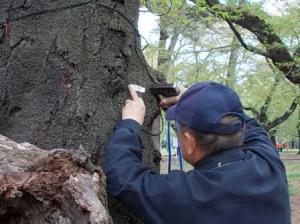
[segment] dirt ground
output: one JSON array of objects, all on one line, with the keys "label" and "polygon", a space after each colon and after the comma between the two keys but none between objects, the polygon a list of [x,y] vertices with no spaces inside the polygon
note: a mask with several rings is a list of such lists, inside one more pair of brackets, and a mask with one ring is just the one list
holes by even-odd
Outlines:
[{"label": "dirt ground", "polygon": [[[296,196],[291,196],[290,200],[291,200],[292,219],[292,224],[299,224],[300,222],[300,196],[298,195]],[[299,185],[300,187],[300,183],[299,181]]]},{"label": "dirt ground", "polygon": [[295,152],[290,152],[290,154],[288,150],[287,153],[285,150],[284,153],[283,152],[280,156],[283,161],[288,160],[299,160],[299,164],[300,162],[300,154],[296,154]]},{"label": "dirt ground", "polygon": [[[298,193],[299,194],[291,195],[290,198],[292,215],[292,224],[299,224],[300,222],[300,194]],[[290,153],[284,153],[280,155],[284,163],[290,162],[299,163],[300,163],[300,156],[299,154],[297,155],[293,153],[289,154]],[[300,179],[296,180],[293,180],[293,186],[298,189],[300,189]]]}]

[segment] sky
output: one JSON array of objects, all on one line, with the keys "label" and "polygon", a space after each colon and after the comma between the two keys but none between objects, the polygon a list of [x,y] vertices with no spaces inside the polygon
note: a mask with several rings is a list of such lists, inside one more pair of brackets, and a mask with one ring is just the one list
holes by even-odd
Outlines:
[{"label": "sky", "polygon": [[[140,12],[139,19],[139,30],[140,34],[150,42],[153,43],[158,39],[158,35],[153,31],[156,29],[158,30],[158,17],[148,12]],[[142,41],[144,41],[143,39]]]}]

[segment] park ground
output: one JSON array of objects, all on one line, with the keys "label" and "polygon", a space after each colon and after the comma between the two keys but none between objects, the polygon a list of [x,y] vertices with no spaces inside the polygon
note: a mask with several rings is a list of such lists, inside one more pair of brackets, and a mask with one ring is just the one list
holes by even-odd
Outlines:
[{"label": "park ground", "polygon": [[[285,150],[279,154],[284,163],[286,168],[286,170],[289,186],[289,190],[291,206],[292,216],[292,224],[299,224],[300,222],[300,154],[297,154],[297,150],[293,150],[289,149],[290,150]],[[163,159],[161,165],[161,173],[167,173],[168,160],[166,155],[163,154]],[[178,159],[174,155],[172,158],[172,169],[178,169],[179,165]],[[184,163],[184,170],[188,170],[192,168],[188,164]]]},{"label": "park ground", "polygon": [[297,155],[295,151],[288,150],[290,151],[281,153],[281,157],[285,165],[289,184],[289,189],[291,205],[292,215],[292,224],[299,224],[300,222],[300,156],[298,153]]}]

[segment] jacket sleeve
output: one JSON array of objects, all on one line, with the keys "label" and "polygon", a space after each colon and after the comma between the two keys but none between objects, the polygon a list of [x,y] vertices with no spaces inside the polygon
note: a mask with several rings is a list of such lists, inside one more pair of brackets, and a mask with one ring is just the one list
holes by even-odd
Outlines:
[{"label": "jacket sleeve", "polygon": [[119,122],[113,135],[108,145],[106,158],[104,166],[104,171],[107,177],[107,183],[109,192],[125,204],[139,216],[145,220],[151,220],[158,215],[159,209],[157,209],[159,198],[158,196],[163,194],[163,189],[165,185],[165,181],[163,177],[157,173],[147,168],[142,165],[142,157],[141,153],[142,149],[141,136],[140,138],[141,130],[141,126],[136,121],[129,119]]},{"label": "jacket sleeve", "polygon": [[277,151],[266,130],[253,118],[251,118],[246,115],[245,116],[245,128],[244,143],[247,145],[255,144],[260,143],[258,144],[268,145],[267,149],[268,148],[271,148],[270,147],[276,151],[277,154]]},{"label": "jacket sleeve", "polygon": [[[176,204],[177,208],[183,204],[185,198],[191,198],[189,194],[196,193],[187,188],[193,184],[187,184],[191,179],[188,174],[181,171],[174,171],[167,175],[162,175],[142,165],[141,156],[142,146],[140,136],[141,128],[139,124],[131,119],[121,121],[117,126],[116,130],[111,139],[108,145],[106,160],[104,166],[104,171],[107,177],[107,181],[108,189],[112,195],[116,197],[126,205],[147,223],[164,223],[168,218],[168,213],[174,212],[173,208],[169,207],[170,204]],[[200,197],[207,197],[203,188],[203,193],[197,190],[196,194]],[[203,186],[210,185],[203,180]],[[168,211],[166,214],[166,208]]]}]

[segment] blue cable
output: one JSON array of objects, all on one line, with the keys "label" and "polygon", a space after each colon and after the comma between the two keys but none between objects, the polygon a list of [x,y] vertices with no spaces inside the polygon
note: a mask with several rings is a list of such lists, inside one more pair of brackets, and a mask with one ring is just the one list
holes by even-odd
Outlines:
[{"label": "blue cable", "polygon": [[178,145],[177,149],[178,159],[179,157],[180,170],[183,170],[183,164],[182,153],[180,148]]},{"label": "blue cable", "polygon": [[180,166],[180,170],[183,170],[183,163],[182,152],[179,145],[179,141],[178,136],[179,130],[177,125],[175,125],[177,134],[177,137],[178,141],[177,139],[178,144],[177,149],[177,153],[179,161]]},{"label": "blue cable", "polygon": [[171,161],[172,157],[171,159],[172,154],[171,149],[171,124],[169,120],[167,123],[167,141],[168,157],[168,173],[172,172],[171,171],[171,167],[172,159]]}]

